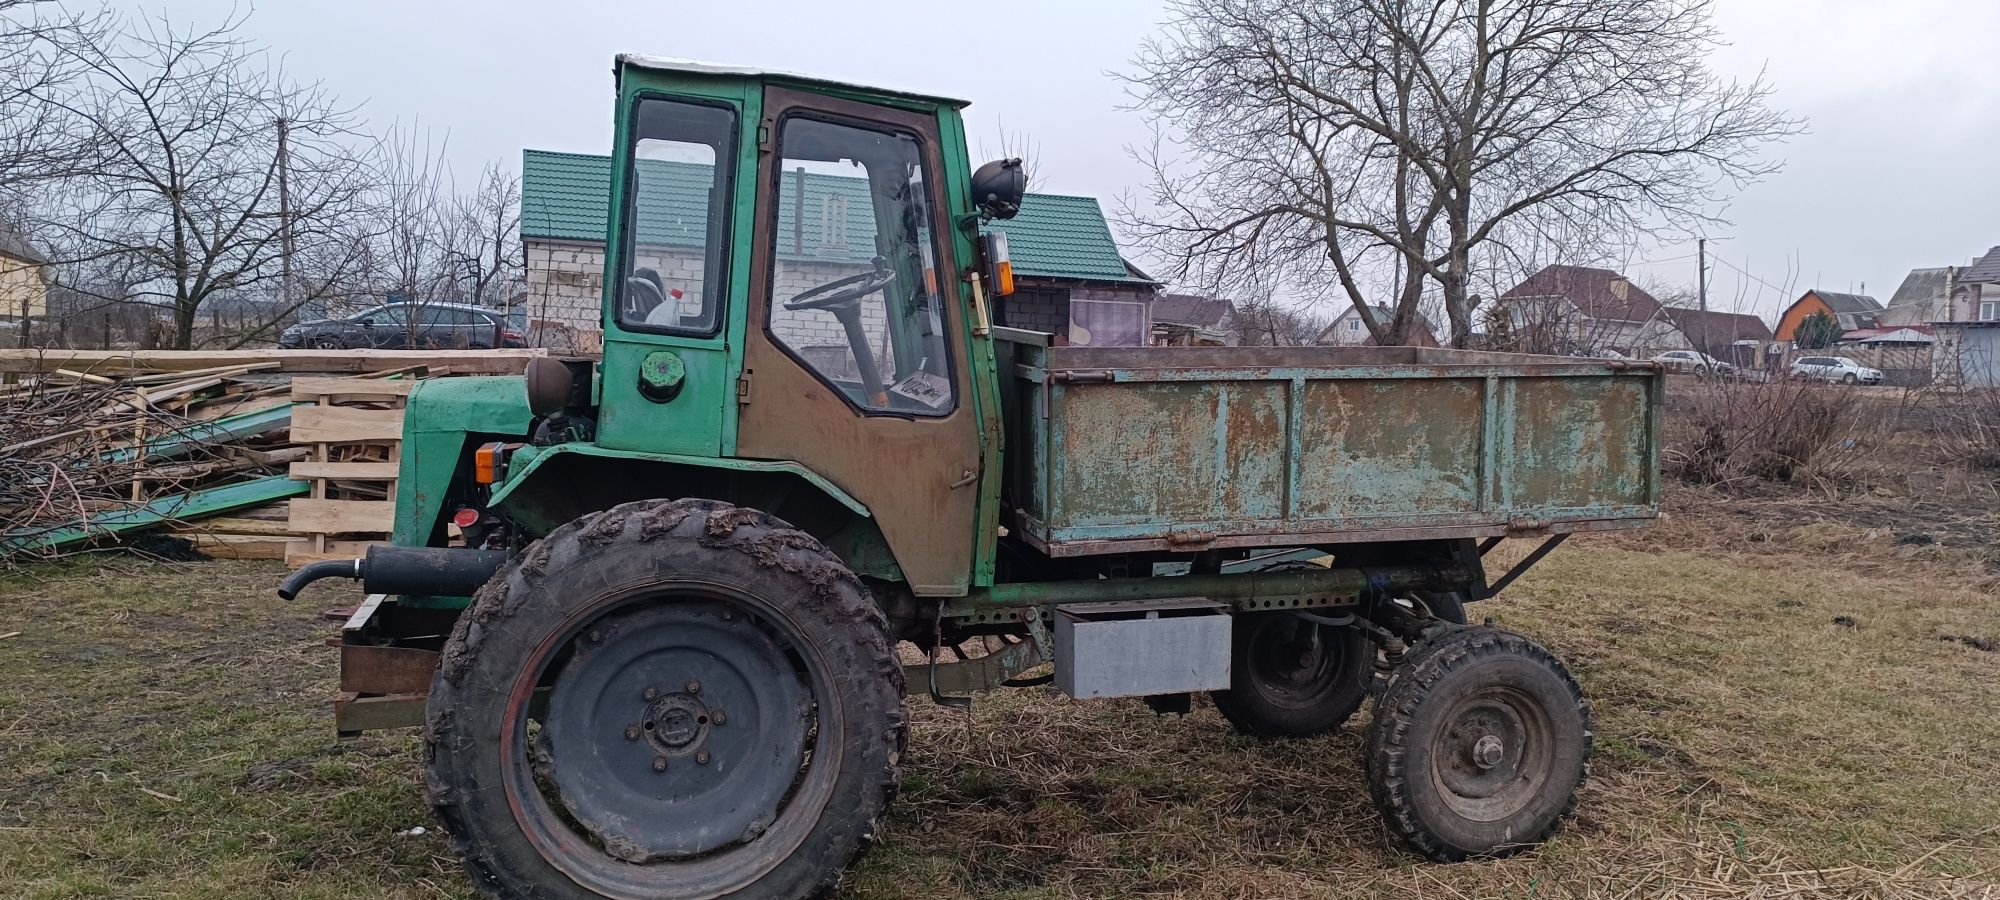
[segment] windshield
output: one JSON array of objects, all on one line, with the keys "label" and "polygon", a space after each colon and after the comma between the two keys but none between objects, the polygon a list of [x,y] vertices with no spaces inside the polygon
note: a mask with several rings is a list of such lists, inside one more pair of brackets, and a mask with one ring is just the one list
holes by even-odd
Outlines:
[{"label": "windshield", "polygon": [[769,332],[781,346],[863,411],[905,415],[945,415],[955,406],[933,239],[935,231],[919,143],[914,136],[879,127],[792,116],[781,121],[773,241]]},{"label": "windshield", "polygon": [[716,332],[726,277],[725,259],[733,167],[736,115],[731,108],[647,97],[637,104],[625,198],[622,277],[617,287],[617,320],[621,326],[637,330],[708,335]]}]

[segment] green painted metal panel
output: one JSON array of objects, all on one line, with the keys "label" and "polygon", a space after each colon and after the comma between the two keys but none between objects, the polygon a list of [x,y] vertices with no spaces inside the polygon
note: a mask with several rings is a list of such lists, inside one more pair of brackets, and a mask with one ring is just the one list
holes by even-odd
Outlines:
[{"label": "green painted metal panel", "polygon": [[406,405],[402,453],[398,472],[394,544],[423,547],[430,542],[453,477],[465,456],[467,438],[472,435],[491,435],[524,439],[533,420],[526,401],[525,379],[514,375],[426,380],[415,385]]},{"label": "green painted metal panel", "polygon": [[278,475],[161,498],[134,508],[98,514],[70,525],[40,532],[15,532],[0,540],[0,555],[71,547],[99,537],[139,532],[160,526],[168,522],[196,519],[303,495],[310,491],[309,483]]},{"label": "green painted metal panel", "polygon": [[870,515],[868,508],[827,479],[799,464],[791,462],[719,458],[678,454],[614,450],[593,444],[576,443],[522,452],[509,468],[504,480],[494,485],[488,501],[495,506],[503,506],[514,491],[532,479],[533,473],[553,459],[565,455],[637,460],[737,471],[780,473],[797,475],[821,490],[856,514],[865,517]]}]

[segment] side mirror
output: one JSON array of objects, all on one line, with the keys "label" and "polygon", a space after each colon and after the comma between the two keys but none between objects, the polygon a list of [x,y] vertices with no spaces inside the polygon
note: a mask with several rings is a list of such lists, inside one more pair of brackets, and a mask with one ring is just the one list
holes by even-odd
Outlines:
[{"label": "side mirror", "polygon": [[358,321],[360,326],[371,328],[376,327],[377,321],[372,317],[366,317]]},{"label": "side mirror", "polygon": [[982,214],[989,219],[1010,219],[1018,214],[1027,186],[1027,175],[1020,158],[1011,158],[988,162],[977,169],[971,177],[972,200]]}]

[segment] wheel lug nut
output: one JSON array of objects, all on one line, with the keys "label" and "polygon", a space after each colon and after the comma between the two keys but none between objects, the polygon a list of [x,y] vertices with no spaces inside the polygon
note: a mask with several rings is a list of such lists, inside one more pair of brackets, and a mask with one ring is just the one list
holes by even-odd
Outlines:
[{"label": "wheel lug nut", "polygon": [[712,723],[718,725],[725,724],[726,718],[724,713],[721,709],[711,710],[710,716]]},{"label": "wheel lug nut", "polygon": [[649,686],[644,689],[643,694],[643,698],[649,701],[657,698],[659,693],[657,688]]},{"label": "wheel lug nut", "polygon": [[664,756],[656,756],[652,762],[652,769],[656,772],[664,772],[667,767],[667,758]]},{"label": "wheel lug nut", "polygon": [[700,681],[691,679],[685,685],[686,692],[692,694],[698,694],[701,690]]},{"label": "wheel lug nut", "polygon": [[705,749],[700,749],[695,755],[695,760],[698,764],[705,765],[709,762],[710,756],[709,752]]},{"label": "wheel lug nut", "polygon": [[600,642],[602,639],[602,632],[593,628],[588,634],[588,639],[593,642]]},{"label": "wheel lug nut", "polygon": [[636,725],[628,725],[624,730],[624,736],[628,741],[637,740],[640,736],[640,728]]}]

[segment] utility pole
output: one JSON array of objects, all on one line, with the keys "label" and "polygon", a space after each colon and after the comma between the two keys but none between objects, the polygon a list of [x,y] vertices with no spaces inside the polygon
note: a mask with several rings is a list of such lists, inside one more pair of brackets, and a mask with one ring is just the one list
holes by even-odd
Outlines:
[{"label": "utility pole", "polygon": [[1705,237],[1698,239],[1698,297],[1700,310],[1705,313],[1708,309],[1707,296],[1707,286],[1706,241]]},{"label": "utility pole", "polygon": [[281,306],[288,311],[292,297],[294,242],[289,193],[289,149],[288,144],[290,123],[287,118],[281,117],[276,120],[277,132],[277,167],[281,238]]}]

